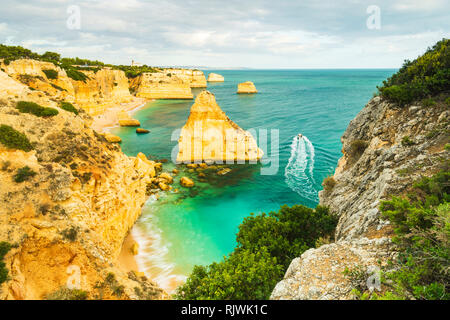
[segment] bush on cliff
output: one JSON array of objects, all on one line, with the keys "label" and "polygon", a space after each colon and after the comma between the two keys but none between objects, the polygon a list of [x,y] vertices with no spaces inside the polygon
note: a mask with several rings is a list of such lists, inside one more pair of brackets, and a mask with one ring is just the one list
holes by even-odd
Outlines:
[{"label": "bush on cliff", "polygon": [[11,248],[11,246],[9,243],[5,242],[0,242],[0,285],[8,279],[8,270],[6,267],[6,265],[3,260],[4,260],[4,256],[8,253]]},{"label": "bush on cliff", "polygon": [[436,95],[449,90],[450,86],[450,39],[443,39],[435,44],[432,48],[429,48],[425,54],[412,61],[406,61],[400,70],[391,77],[384,81],[382,87],[378,87],[381,96],[402,106],[418,100]]},{"label": "bush on cliff", "polygon": [[16,183],[21,183],[28,180],[36,175],[37,173],[27,166],[24,167],[19,169],[13,178]]},{"label": "bush on cliff", "polygon": [[58,115],[59,112],[55,109],[41,106],[33,102],[21,101],[19,101],[16,106],[17,109],[22,113],[29,113],[39,117],[49,117],[53,116]]},{"label": "bush on cliff", "polygon": [[89,77],[83,73],[70,66],[63,65],[63,67],[65,70],[68,77],[76,81],[80,81],[85,82],[89,79]]},{"label": "bush on cliff", "polygon": [[414,184],[412,189],[405,198],[394,197],[391,201],[382,202],[381,208],[382,214],[389,219],[395,229],[395,236],[392,240],[399,246],[400,252],[397,260],[393,261],[394,271],[385,273],[385,277],[393,283],[389,284],[390,289],[382,298],[387,295],[405,299],[450,299],[450,193],[450,172],[443,171],[430,178],[425,178]]},{"label": "bush on cliff", "polygon": [[196,266],[185,284],[177,290],[176,299],[224,299],[228,300],[243,299],[268,299],[277,282],[281,280],[292,259],[299,256],[306,250],[313,247],[319,238],[331,235],[336,227],[337,218],[329,214],[328,209],[319,206],[315,209],[297,205],[292,207],[284,206],[277,212],[272,212],[268,214],[254,215],[247,217],[239,227],[239,231],[237,235],[237,245],[234,251],[220,262],[206,266]]},{"label": "bush on cliff", "polygon": [[71,103],[67,102],[61,102],[60,104],[60,108],[69,112],[71,112],[78,116],[79,112]]},{"label": "bush on cliff", "polygon": [[17,149],[22,150],[26,152],[31,151],[33,147],[25,134],[22,133],[7,125],[0,125],[0,143],[8,148],[13,149]]},{"label": "bush on cliff", "polygon": [[46,69],[42,70],[42,71],[46,76],[48,79],[57,79],[58,77],[58,72],[56,70],[50,69]]}]

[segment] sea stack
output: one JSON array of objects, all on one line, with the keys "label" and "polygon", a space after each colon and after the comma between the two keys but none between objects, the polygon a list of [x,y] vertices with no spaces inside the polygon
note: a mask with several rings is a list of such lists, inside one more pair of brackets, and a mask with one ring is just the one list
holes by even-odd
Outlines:
[{"label": "sea stack", "polygon": [[227,161],[258,161],[263,155],[262,150],[258,148],[257,144],[253,136],[249,132],[242,129],[225,115],[217,103],[214,94],[205,90],[197,96],[194,104],[191,108],[189,117],[186,123],[182,128],[179,140],[179,152],[177,156],[177,162],[181,163]]},{"label": "sea stack", "polygon": [[208,80],[206,81],[211,82],[224,82],[224,77],[221,75],[214,73],[210,73],[208,76]]},{"label": "sea stack", "polygon": [[238,88],[237,93],[240,94],[245,94],[256,93],[258,92],[253,82],[249,81],[246,82],[238,84]]}]

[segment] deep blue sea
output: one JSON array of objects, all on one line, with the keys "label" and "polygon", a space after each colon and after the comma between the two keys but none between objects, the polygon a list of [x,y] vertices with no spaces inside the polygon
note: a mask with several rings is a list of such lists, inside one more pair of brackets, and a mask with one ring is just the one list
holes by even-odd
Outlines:
[{"label": "deep blue sea", "polygon": [[[181,172],[176,177],[174,187],[180,191],[162,194],[158,200],[153,197],[147,202],[142,215],[131,233],[140,244],[138,259],[139,266],[152,278],[169,291],[187,276],[196,264],[206,265],[221,259],[232,251],[235,245],[235,235],[242,220],[251,213],[258,213],[278,210],[281,205],[302,204],[314,208],[318,201],[317,194],[325,177],[333,173],[341,154],[342,147],[340,139],[348,124],[364,106],[376,91],[376,86],[396,71],[392,69],[385,70],[223,70],[205,71],[206,76],[211,71],[225,76],[225,83],[209,83],[207,90],[215,94],[217,102],[224,112],[244,130],[254,129],[259,140],[261,130],[267,130],[268,134],[266,155],[278,160],[278,166],[274,166],[274,161],[266,164],[227,166],[233,169],[227,176],[208,175],[205,181],[198,181],[197,174],[180,167]],[[171,139],[174,130],[182,128],[187,119],[194,100],[162,100],[148,103],[145,107],[135,112],[134,117],[140,120],[141,127],[151,130],[149,135],[137,135],[134,128],[116,128],[111,131],[122,138],[122,150],[131,157],[141,152],[154,159],[170,159],[172,151],[177,144],[176,139]],[[237,84],[245,81],[253,81],[259,92],[251,95],[236,95]],[[197,184],[192,190],[179,187],[179,178],[184,175],[191,177]],[[276,168],[274,175],[261,175],[261,168]],[[176,165],[170,162],[163,166],[165,171],[171,171]],[[277,130],[279,143],[276,147],[276,134],[271,134],[271,130]],[[194,90],[195,95],[202,90]],[[300,132],[304,137],[298,138]]]}]

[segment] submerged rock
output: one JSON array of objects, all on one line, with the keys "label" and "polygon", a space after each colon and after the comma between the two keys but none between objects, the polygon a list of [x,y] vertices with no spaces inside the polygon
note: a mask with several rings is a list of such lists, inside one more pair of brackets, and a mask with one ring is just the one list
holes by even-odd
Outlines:
[{"label": "submerged rock", "polygon": [[181,132],[179,142],[179,151],[177,158],[177,163],[191,163],[190,167],[195,167],[191,162],[237,161],[241,160],[250,161],[258,161],[263,155],[262,150],[258,148],[257,144],[253,136],[249,132],[242,129],[225,115],[217,103],[214,94],[204,91],[198,95],[194,104],[191,109],[189,117]]},{"label": "submerged rock", "polygon": [[189,188],[194,186],[194,183],[190,178],[186,177],[182,177],[180,180],[180,182],[183,187],[187,187]]},{"label": "submerged rock", "polygon": [[150,132],[149,130],[141,128],[137,128],[136,131],[136,133],[141,134],[146,134]]}]

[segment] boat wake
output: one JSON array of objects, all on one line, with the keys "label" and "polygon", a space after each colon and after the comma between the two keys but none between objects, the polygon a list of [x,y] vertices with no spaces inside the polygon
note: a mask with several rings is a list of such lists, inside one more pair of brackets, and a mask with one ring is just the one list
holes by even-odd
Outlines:
[{"label": "boat wake", "polygon": [[306,136],[294,136],[291,146],[291,155],[285,170],[285,179],[286,183],[291,189],[309,200],[317,202],[318,200],[318,192],[315,187],[314,175],[313,177],[315,152],[313,145]]}]

